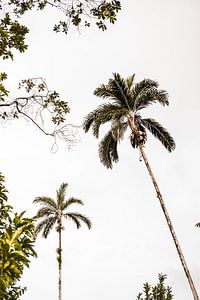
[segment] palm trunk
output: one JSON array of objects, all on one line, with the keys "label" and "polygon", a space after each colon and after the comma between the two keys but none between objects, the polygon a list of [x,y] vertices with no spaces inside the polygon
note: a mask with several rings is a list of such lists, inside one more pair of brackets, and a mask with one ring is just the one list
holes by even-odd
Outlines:
[{"label": "palm trunk", "polygon": [[58,265],[58,300],[62,300],[62,271],[62,248],[61,239],[62,223],[62,217],[61,212],[59,212],[58,221],[57,231],[59,235],[59,243],[57,251],[58,255],[57,257]]},{"label": "palm trunk", "polygon": [[[148,161],[142,145],[139,145],[139,150],[147,169],[150,176],[156,192],[156,195],[160,203],[162,209],[169,228],[171,234],[174,241],[175,245],[177,251],[182,265],[188,281],[194,298],[194,300],[199,300],[199,296],[198,295],[194,284],[190,273],[188,268],[182,251],[175,232],[168,212],[165,205],[163,198],[155,178]],[[128,119],[133,134],[138,134],[138,131],[134,123],[134,118],[130,115]]]},{"label": "palm trunk", "polygon": [[62,255],[61,251],[62,253],[61,242],[61,228],[59,231],[59,241],[58,256],[58,262],[59,274],[58,287],[59,291],[58,289],[59,300],[62,300],[62,272],[61,274],[62,268]]}]

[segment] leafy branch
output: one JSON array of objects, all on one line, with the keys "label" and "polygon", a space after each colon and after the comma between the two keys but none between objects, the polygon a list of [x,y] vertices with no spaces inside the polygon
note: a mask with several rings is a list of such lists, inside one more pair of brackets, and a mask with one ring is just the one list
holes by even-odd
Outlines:
[{"label": "leafy branch", "polygon": [[164,282],[167,277],[167,276],[162,274],[158,274],[158,280],[159,280],[158,284],[154,287],[153,288],[150,284],[146,283],[143,286],[143,293],[139,293],[137,296],[136,300],[172,300],[173,298],[172,291],[171,287],[167,286],[167,287],[164,286]]},{"label": "leafy branch", "polygon": [[[68,147],[71,148],[77,141],[77,130],[75,125],[69,124],[66,123],[66,116],[70,111],[68,104],[66,101],[61,100],[59,94],[55,91],[50,91],[44,79],[39,77],[20,81],[19,88],[22,91],[23,95],[18,97],[13,100],[6,100],[9,98],[1,95],[0,100],[0,119],[1,123],[6,123],[11,120],[18,119],[22,117],[33,124],[44,134],[53,138],[54,142],[52,147],[52,151],[55,151],[57,147],[57,139],[60,139],[66,142]],[[7,96],[7,93],[4,94]]]},{"label": "leafy branch", "polygon": [[[84,27],[90,27],[93,20],[94,20],[97,27],[103,31],[107,29],[107,22],[114,24],[117,18],[117,14],[121,8],[121,3],[117,0],[108,1],[104,0],[53,0],[10,0],[9,3],[13,10],[13,13],[18,17],[22,15],[26,12],[33,9],[43,10],[47,7],[51,7],[58,10],[64,15],[64,19],[54,26],[54,31],[59,32],[63,32],[67,34],[69,29],[70,25],[77,27],[83,26]],[[2,0],[3,4],[7,0]]]}]

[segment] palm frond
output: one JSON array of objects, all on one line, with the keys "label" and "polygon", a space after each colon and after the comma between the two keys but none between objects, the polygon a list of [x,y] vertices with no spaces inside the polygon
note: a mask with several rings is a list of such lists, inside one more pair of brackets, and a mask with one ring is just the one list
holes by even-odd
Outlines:
[{"label": "palm frond", "polygon": [[37,203],[41,205],[46,205],[48,208],[48,206],[53,208],[56,209],[57,207],[56,202],[54,201],[55,200],[49,197],[43,196],[41,197],[36,197],[33,202],[33,203]]},{"label": "palm frond", "polygon": [[101,125],[112,120],[120,119],[123,116],[127,114],[127,109],[122,108],[115,104],[106,103],[106,104],[101,105],[95,110],[87,115],[84,120],[83,124],[83,128],[86,133],[92,126],[92,131],[94,135],[94,136],[98,138],[99,133],[99,129]]},{"label": "palm frond", "polygon": [[50,217],[49,216],[48,221],[45,227],[44,228],[42,236],[45,238],[47,238],[48,235],[50,231],[55,224],[57,219],[55,218],[57,217]]},{"label": "palm frond", "polygon": [[153,119],[148,118],[146,119],[141,119],[143,125],[161,142],[166,149],[170,152],[175,149],[175,142],[174,140],[168,131],[163,127],[156,121]]},{"label": "palm frond", "polygon": [[56,217],[54,216],[55,217],[50,217],[46,218],[37,224],[35,228],[35,236],[37,237],[40,232],[43,231],[42,235],[44,238],[48,238],[47,237],[49,233],[56,221]]},{"label": "palm frond", "polygon": [[109,86],[111,90],[115,93],[116,97],[116,103],[118,103],[120,104],[127,109],[130,110],[129,103],[130,96],[129,89],[127,85],[126,80],[123,79],[118,73],[114,73],[114,81],[113,79],[109,80]]},{"label": "palm frond", "polygon": [[166,91],[162,90],[158,90],[157,88],[153,87],[149,88],[146,88],[141,91],[137,96],[135,99],[135,105],[134,103],[135,109],[137,111],[147,107],[148,106],[153,103],[158,102],[164,106],[167,105],[169,105],[168,98],[168,94]]},{"label": "palm frond", "polygon": [[71,219],[76,225],[78,230],[81,226],[81,222],[85,223],[89,229],[92,227],[92,223],[90,219],[87,217],[81,214],[77,213],[67,213],[63,215],[67,220],[67,218]]},{"label": "palm frond", "polygon": [[127,109],[129,109],[129,89],[126,82],[118,73],[113,73],[114,79],[109,79],[108,84],[106,85],[102,85],[96,89],[95,88],[94,95],[95,95],[102,98],[107,98],[111,100],[115,101],[115,103]]},{"label": "palm frond", "polygon": [[36,218],[41,218],[47,216],[51,216],[49,215],[55,214],[56,211],[55,208],[45,206],[41,208],[40,208],[37,213],[36,216]]},{"label": "palm frond", "polygon": [[57,203],[59,207],[61,206],[64,201],[66,193],[66,188],[67,190],[68,184],[66,183],[62,183],[59,188],[56,192],[57,196]]},{"label": "palm frond", "polygon": [[158,86],[158,82],[155,81],[150,79],[145,79],[135,84],[135,91],[137,95],[144,89],[153,88],[151,87],[158,88],[159,84]]},{"label": "palm frond", "polygon": [[114,138],[112,132],[112,130],[110,130],[104,137],[101,141],[99,145],[99,154],[100,160],[104,166],[105,166],[108,168],[112,168],[112,163],[118,161],[117,142]]},{"label": "palm frond", "polygon": [[135,74],[134,74],[130,76],[126,79],[126,83],[129,90],[133,87],[134,80],[135,76]]},{"label": "palm frond", "polygon": [[72,197],[69,198],[69,199],[65,201],[65,204],[64,202],[61,208],[62,210],[63,211],[69,207],[69,206],[73,204],[77,204],[84,205],[82,201],[82,200]]},{"label": "palm frond", "polygon": [[82,128],[83,126],[83,130],[86,132],[88,132],[91,126],[95,119],[96,113],[95,115],[96,110],[95,110],[91,112],[84,118]]},{"label": "palm frond", "polygon": [[37,237],[39,233],[43,230],[45,226],[48,221],[48,219],[45,219],[41,221],[37,224],[36,225],[34,233],[35,237]]},{"label": "palm frond", "polygon": [[67,213],[62,215],[67,219],[71,219],[75,224],[78,230],[81,226],[81,224],[79,220],[74,216],[72,215],[74,214]]},{"label": "palm frond", "polygon": [[116,98],[115,93],[114,95],[112,91],[109,86],[110,85],[101,84],[103,85],[101,85],[97,88],[94,91],[94,95],[101,98],[105,99],[114,100],[115,102]]}]

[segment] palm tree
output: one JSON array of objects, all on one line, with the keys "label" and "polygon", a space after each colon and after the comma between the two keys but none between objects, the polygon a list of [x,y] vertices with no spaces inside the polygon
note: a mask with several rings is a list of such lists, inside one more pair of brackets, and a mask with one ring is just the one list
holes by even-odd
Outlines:
[{"label": "palm tree", "polygon": [[164,127],[155,120],[150,118],[142,118],[140,111],[153,103],[157,102],[164,106],[169,104],[168,99],[168,95],[166,91],[158,89],[158,83],[149,79],[145,79],[138,83],[134,84],[134,75],[133,75],[124,80],[118,73],[113,73],[114,78],[109,80],[107,85],[102,85],[94,90],[94,95],[111,101],[101,105],[87,115],[84,120],[83,127],[84,131],[88,132],[91,127],[93,135],[97,138],[99,137],[99,130],[102,125],[108,122],[112,123],[110,129],[100,142],[99,147],[99,157],[104,166],[108,168],[112,168],[113,162],[117,162],[119,158],[117,148],[119,142],[123,139],[126,129],[130,128],[130,142],[133,147],[138,149],[150,176],[156,192],[157,197],[159,201],[164,214],[177,250],[180,259],[186,275],[195,300],[199,299],[198,295],[184,257],[167,210],[157,183],[144,150],[144,146],[147,140],[147,130],[157,138],[169,152],[175,149],[175,143],[172,137]]},{"label": "palm tree", "polygon": [[61,275],[62,267],[62,253],[61,234],[64,229],[63,224],[63,217],[67,220],[72,220],[75,224],[78,230],[81,226],[81,222],[85,223],[90,230],[92,224],[89,218],[79,213],[75,212],[67,212],[67,209],[73,204],[78,204],[83,205],[83,202],[80,200],[72,197],[66,200],[65,201],[66,191],[68,184],[64,182],[57,191],[56,194],[56,200],[46,196],[34,198],[36,199],[32,202],[42,205],[42,206],[38,211],[36,217],[42,220],[36,225],[35,232],[36,237],[42,230],[42,237],[47,238],[50,232],[54,225],[56,225],[56,230],[59,236],[59,244],[57,249],[58,257],[57,256],[59,274],[58,287],[58,299],[61,300],[62,298],[62,279]]}]

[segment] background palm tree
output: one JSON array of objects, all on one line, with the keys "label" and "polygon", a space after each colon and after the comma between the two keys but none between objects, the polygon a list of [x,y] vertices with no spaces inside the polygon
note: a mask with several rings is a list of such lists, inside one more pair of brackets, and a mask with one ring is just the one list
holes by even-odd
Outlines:
[{"label": "background palm tree", "polygon": [[86,133],[91,128],[95,137],[98,138],[100,126],[108,122],[111,122],[111,127],[107,134],[104,136],[99,145],[99,154],[101,162],[108,168],[112,168],[113,162],[117,162],[119,158],[117,148],[118,143],[123,139],[126,129],[130,128],[130,139],[131,145],[139,150],[140,154],[144,161],[156,192],[157,197],[159,200],[172,236],[180,259],[190,286],[195,300],[198,300],[199,298],[176,235],[162,196],[144,151],[144,146],[147,140],[147,130],[151,132],[163,145],[169,152],[175,149],[175,143],[173,139],[166,129],[154,119],[148,118],[142,118],[140,111],[153,103],[157,102],[164,106],[169,104],[167,91],[158,89],[158,83],[149,79],[145,79],[138,83],[134,84],[134,75],[124,80],[118,73],[114,73],[114,78],[109,80],[107,85],[102,85],[94,91],[94,95],[112,101],[103,104],[93,111],[88,114],[84,119],[83,128]]},{"label": "background palm tree", "polygon": [[62,279],[61,275],[62,267],[62,253],[61,234],[64,229],[62,222],[63,218],[68,219],[73,221],[78,229],[81,227],[81,222],[85,223],[90,230],[91,226],[91,222],[90,219],[83,215],[76,212],[67,212],[67,209],[73,204],[78,204],[83,205],[83,202],[80,200],[72,197],[66,200],[65,199],[66,191],[68,184],[64,182],[57,191],[56,194],[56,200],[49,197],[38,197],[32,202],[37,203],[43,206],[38,211],[36,217],[42,220],[36,225],[35,232],[36,237],[42,230],[42,237],[47,238],[50,232],[54,225],[56,225],[56,230],[59,236],[59,244],[57,249],[58,257],[57,256],[59,273],[58,288],[59,290],[58,295],[59,295],[58,299],[61,300],[62,298]]}]

